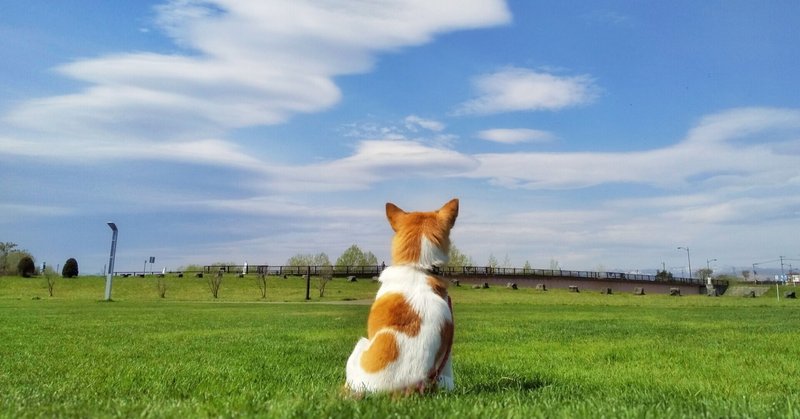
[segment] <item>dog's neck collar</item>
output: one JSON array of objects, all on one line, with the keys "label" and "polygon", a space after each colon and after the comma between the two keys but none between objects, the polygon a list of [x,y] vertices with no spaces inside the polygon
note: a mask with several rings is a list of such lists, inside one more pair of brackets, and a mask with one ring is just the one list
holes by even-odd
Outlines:
[{"label": "dog's neck collar", "polygon": [[443,272],[441,267],[437,265],[424,265],[413,263],[406,263],[408,264],[395,265],[398,266],[403,266],[407,267],[426,273],[430,275],[436,275],[434,276],[442,275]]},{"label": "dog's neck collar", "polygon": [[415,269],[413,270],[423,272],[429,275],[441,275],[445,273],[441,266],[437,265],[423,265],[419,263],[401,263],[390,266],[388,266],[384,269],[394,268],[393,267],[399,268],[401,267]]},{"label": "dog's neck collar", "polygon": [[434,275],[441,275],[442,271],[441,267],[434,265],[433,266],[427,267],[422,267],[423,270],[429,274]]}]

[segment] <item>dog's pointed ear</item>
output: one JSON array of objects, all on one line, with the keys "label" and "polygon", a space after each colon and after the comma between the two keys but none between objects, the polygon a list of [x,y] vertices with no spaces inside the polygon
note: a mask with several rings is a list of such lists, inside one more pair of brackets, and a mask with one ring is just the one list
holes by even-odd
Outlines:
[{"label": "dog's pointed ear", "polygon": [[452,199],[437,211],[439,217],[451,228],[453,227],[456,219],[458,215],[459,207],[459,199]]},{"label": "dog's pointed ear", "polygon": [[395,232],[399,230],[400,219],[407,213],[392,203],[386,203],[386,214],[389,222],[392,228]]}]

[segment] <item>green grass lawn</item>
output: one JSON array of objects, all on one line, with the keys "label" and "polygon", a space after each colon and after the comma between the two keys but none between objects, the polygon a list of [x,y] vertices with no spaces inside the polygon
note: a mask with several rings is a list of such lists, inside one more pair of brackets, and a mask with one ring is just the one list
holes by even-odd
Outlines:
[{"label": "green grass lawn", "polygon": [[453,354],[457,391],[397,399],[381,396],[355,400],[343,396],[344,364],[357,338],[364,334],[368,307],[362,300],[371,298],[378,286],[369,280],[350,283],[337,279],[330,283],[323,298],[312,288],[312,302],[305,302],[305,282],[297,278],[269,280],[268,298],[262,301],[254,279],[226,277],[216,301],[203,280],[168,278],[166,299],[158,298],[154,279],[114,279],[114,303],[102,302],[104,278],[59,279],[50,298],[42,279],[0,278],[0,415],[7,417],[190,416],[345,417],[800,417],[800,302],[770,297],[748,298],[579,293],[560,291],[451,288],[456,319],[456,341]]}]

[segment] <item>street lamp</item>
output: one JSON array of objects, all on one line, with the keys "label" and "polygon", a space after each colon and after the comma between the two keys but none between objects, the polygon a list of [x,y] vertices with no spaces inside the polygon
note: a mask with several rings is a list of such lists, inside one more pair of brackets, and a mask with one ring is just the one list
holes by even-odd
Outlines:
[{"label": "street lamp", "polygon": [[709,272],[709,276],[711,271],[710,266],[710,262],[717,261],[716,257],[715,259],[707,259],[707,271]]},{"label": "street lamp", "polygon": [[784,259],[786,259],[786,257],[784,256],[779,256],[780,260],[781,270],[781,279],[780,277],[781,282],[785,282],[786,278],[784,271]]},{"label": "street lamp", "polygon": [[112,236],[111,248],[106,281],[105,294],[105,300],[110,302],[111,298],[112,280],[114,270],[114,266],[116,247],[118,232],[117,226],[112,222],[108,222],[107,224],[111,229],[113,233]]},{"label": "street lamp", "polygon": [[708,285],[711,286],[712,283],[711,278],[712,271],[710,268],[710,262],[715,261],[717,261],[717,259],[707,259],[707,268],[706,273],[707,277],[706,280]]},{"label": "street lamp", "polygon": [[689,277],[692,278],[693,278],[692,270],[691,268],[690,249],[687,247],[681,247],[683,246],[676,248],[679,250],[685,250],[687,254],[688,265],[689,273]]}]

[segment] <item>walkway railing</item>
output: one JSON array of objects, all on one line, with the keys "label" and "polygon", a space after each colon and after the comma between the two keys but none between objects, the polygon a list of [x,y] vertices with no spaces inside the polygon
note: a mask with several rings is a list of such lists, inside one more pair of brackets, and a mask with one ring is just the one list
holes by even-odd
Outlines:
[{"label": "walkway railing", "polygon": [[[675,277],[667,277],[655,275],[633,273],[611,272],[583,271],[555,269],[509,268],[481,266],[464,266],[442,268],[441,273],[446,276],[471,277],[490,276],[495,277],[540,278],[544,277],[561,278],[575,278],[605,280],[622,280],[701,285],[705,284],[704,280],[695,278]],[[318,276],[325,270],[333,269],[333,276],[344,276],[371,277],[378,276],[385,266],[381,265],[351,266],[281,266],[259,265],[208,265],[203,267],[206,273],[222,270],[231,273],[258,273],[263,272],[269,275],[285,276],[305,275],[309,273],[313,276]]]},{"label": "walkway railing", "polygon": [[[465,266],[461,267],[447,267],[440,270],[443,276],[462,277],[501,277],[526,279],[563,278],[572,278],[590,280],[607,280],[640,281],[676,284],[699,285],[704,285],[707,281],[697,278],[675,277],[633,273],[611,272],[583,271],[556,269],[510,268],[482,266]],[[355,276],[361,278],[370,278],[378,276],[385,267],[384,265],[346,266],[306,266],[268,265],[205,265],[202,271],[185,271],[181,273],[209,273],[221,271],[228,273],[254,274],[259,273],[275,276],[301,276],[305,275],[318,276],[324,273],[339,277]],[[129,276],[134,275],[143,275],[143,272],[115,272],[115,275]],[[726,281],[712,280],[713,285],[720,285]]]}]

